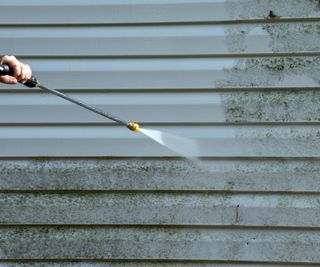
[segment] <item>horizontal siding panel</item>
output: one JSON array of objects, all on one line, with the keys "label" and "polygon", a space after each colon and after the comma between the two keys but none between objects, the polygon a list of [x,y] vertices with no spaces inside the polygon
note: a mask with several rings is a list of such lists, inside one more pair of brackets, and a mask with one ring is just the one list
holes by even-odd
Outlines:
[{"label": "horizontal siding panel", "polygon": [[[320,131],[319,126],[303,126],[297,125],[294,126],[168,126],[151,127],[169,134],[162,134],[161,138],[166,140],[167,144],[171,144],[179,153],[209,157],[237,156],[246,157],[252,156],[269,157],[320,157]],[[112,156],[121,157],[130,156],[134,157],[145,156],[176,156],[177,154],[141,134],[135,134],[124,127],[110,126],[42,126],[16,126],[12,127],[6,126],[0,126],[0,157],[56,156]],[[179,137],[172,137],[170,134],[178,135]]]},{"label": "horizontal siding panel", "polygon": [[[182,267],[188,266],[195,267],[219,267],[223,266],[234,267],[242,267],[248,265],[245,263],[236,263],[220,262],[216,263],[212,260],[210,263],[202,262],[194,262],[179,260],[181,261],[168,261],[166,262],[162,261],[157,263],[157,261],[150,261],[142,260],[137,263],[128,261],[119,261],[110,263],[106,262],[93,263],[88,261],[82,261],[79,263],[72,263],[65,261],[60,261],[60,263],[56,263],[52,262],[49,263],[45,262],[40,263],[35,261],[21,262],[11,262],[9,263],[3,262],[1,266],[4,267],[63,267],[83,267],[84,265],[87,267],[112,267],[110,266],[122,267]],[[250,263],[250,267],[264,267],[267,265],[263,263]],[[272,264],[273,267],[292,267],[292,264]]]},{"label": "horizontal siding panel", "polygon": [[[70,94],[70,95],[97,107],[111,114],[115,114],[119,117],[142,122],[192,122],[196,121],[201,122],[224,121],[224,114],[220,96],[217,94],[213,95],[209,93],[137,93],[92,93],[88,92],[86,93]],[[0,115],[1,113],[0,123],[58,123],[113,122],[105,118],[55,96],[37,93],[15,93],[11,94],[0,94]]]},{"label": "horizontal siding panel", "polygon": [[[210,92],[151,92],[99,93],[95,92],[71,93],[69,95],[99,108],[109,113],[114,114],[121,118],[148,123],[202,123],[241,122],[320,122],[320,116],[320,94],[320,90],[289,91],[241,92],[228,92],[224,93]],[[0,123],[107,123],[112,122],[105,118],[55,96],[38,92],[18,93],[12,91],[12,93],[0,93]]]},{"label": "horizontal siding panel", "polygon": [[19,56],[139,56],[158,55],[221,55],[280,52],[284,53],[293,52],[320,52],[320,44],[319,23],[295,23],[281,24],[208,25],[158,26],[86,27],[18,27],[0,28],[0,41],[3,47],[1,53]]},{"label": "horizontal siding panel", "polygon": [[134,191],[138,190],[195,191],[217,191],[232,192],[243,191],[250,192],[254,191],[263,192],[320,192],[320,164],[319,159],[244,159],[239,160],[231,159],[212,159],[198,161],[195,165],[186,160],[168,159],[118,159],[76,160],[66,159],[56,160],[52,159],[48,160],[23,160],[14,159],[0,161],[0,190],[119,190]]},{"label": "horizontal siding panel", "polygon": [[251,19],[266,19],[271,9],[277,16],[289,18],[319,17],[319,11],[316,1],[294,0],[274,0],[262,2],[258,0],[252,0],[240,1],[234,0],[230,1],[222,0],[168,0],[164,1],[154,0],[95,0],[90,2],[83,0],[70,0],[66,2],[57,2],[53,0],[42,1],[40,0],[34,0],[26,2],[22,0],[11,1],[7,0],[1,2],[0,8],[4,14],[0,20],[0,24],[64,24],[87,23],[148,23],[163,22],[167,23],[174,22],[188,22],[232,20]]},{"label": "horizontal siding panel", "polygon": [[66,228],[60,227],[48,228],[42,227],[32,228],[9,228],[1,227],[0,232],[1,237],[0,243],[2,259],[160,259],[167,260],[171,259],[192,260],[251,261],[267,262],[269,261],[286,263],[291,262],[320,262],[319,248],[320,232],[316,230],[303,231],[299,230],[292,231],[286,230],[279,231],[275,230],[233,229],[157,228],[87,228]]},{"label": "horizontal siding panel", "polygon": [[[243,88],[273,88],[296,87],[300,88],[319,87],[320,57],[255,57],[250,58],[162,58],[128,59],[73,59],[29,60],[28,63],[32,66],[34,73],[42,83],[57,89],[91,89],[188,89]],[[22,88],[21,84],[14,87],[1,84],[0,89],[17,88]]]},{"label": "horizontal siding panel", "polygon": [[108,224],[120,225],[124,224],[161,225],[224,225],[257,226],[319,227],[320,215],[318,211],[320,196],[309,195],[237,195],[205,194],[198,193],[188,194],[181,193],[177,194],[151,193],[119,193],[115,194],[103,193],[90,194],[81,192],[69,194],[7,194],[0,194],[0,224],[89,224]]}]

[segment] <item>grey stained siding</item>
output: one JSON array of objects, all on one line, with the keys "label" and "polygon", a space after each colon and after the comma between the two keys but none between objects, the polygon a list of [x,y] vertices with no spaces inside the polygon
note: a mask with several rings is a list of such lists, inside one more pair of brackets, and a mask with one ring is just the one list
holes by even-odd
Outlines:
[{"label": "grey stained siding", "polygon": [[12,0],[0,2],[0,32],[1,54],[14,54],[32,66],[34,73],[42,82],[128,120],[139,121],[144,126],[194,138],[198,143],[200,161],[192,162],[178,158],[176,154],[148,139],[56,97],[20,86],[0,85],[0,267],[96,267],[123,266],[127,267],[238,266],[320,266],[320,92],[320,3],[315,0],[72,0],[65,1],[47,0]]}]

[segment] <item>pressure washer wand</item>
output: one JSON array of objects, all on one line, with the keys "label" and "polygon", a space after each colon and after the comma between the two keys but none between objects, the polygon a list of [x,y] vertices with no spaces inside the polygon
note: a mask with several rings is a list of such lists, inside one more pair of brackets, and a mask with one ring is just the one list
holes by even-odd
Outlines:
[{"label": "pressure washer wand", "polygon": [[[64,94],[57,90],[48,88],[40,84],[40,83],[36,77],[32,76],[28,81],[24,83],[24,85],[30,88],[38,87],[45,91],[46,91],[64,99],[80,106],[98,114],[114,121],[120,124],[125,126],[131,130],[135,132],[138,132],[140,127],[138,123],[132,122],[127,122],[116,117],[103,111],[102,110],[95,107],[89,105],[79,100]],[[0,64],[0,75],[9,75],[13,76],[13,72],[12,68],[8,65],[4,64]]]}]

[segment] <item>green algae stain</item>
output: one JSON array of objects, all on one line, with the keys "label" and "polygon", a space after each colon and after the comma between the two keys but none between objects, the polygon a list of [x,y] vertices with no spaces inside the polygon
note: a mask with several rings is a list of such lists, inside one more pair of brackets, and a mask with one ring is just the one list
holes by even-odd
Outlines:
[{"label": "green algae stain", "polygon": [[320,106],[315,104],[320,102],[320,92],[315,90],[305,91],[288,90],[284,91],[248,92],[226,93],[222,94],[223,104],[224,104],[226,117],[227,122],[259,122],[263,121],[272,122],[290,122],[313,121],[320,121]]}]

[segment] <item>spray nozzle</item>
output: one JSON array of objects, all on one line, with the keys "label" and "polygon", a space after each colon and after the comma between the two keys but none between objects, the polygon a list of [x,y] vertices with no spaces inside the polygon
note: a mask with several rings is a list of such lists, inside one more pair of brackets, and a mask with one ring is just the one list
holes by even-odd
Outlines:
[{"label": "spray nozzle", "polygon": [[139,132],[140,126],[138,123],[133,122],[129,122],[127,126],[127,128],[134,132]]}]

